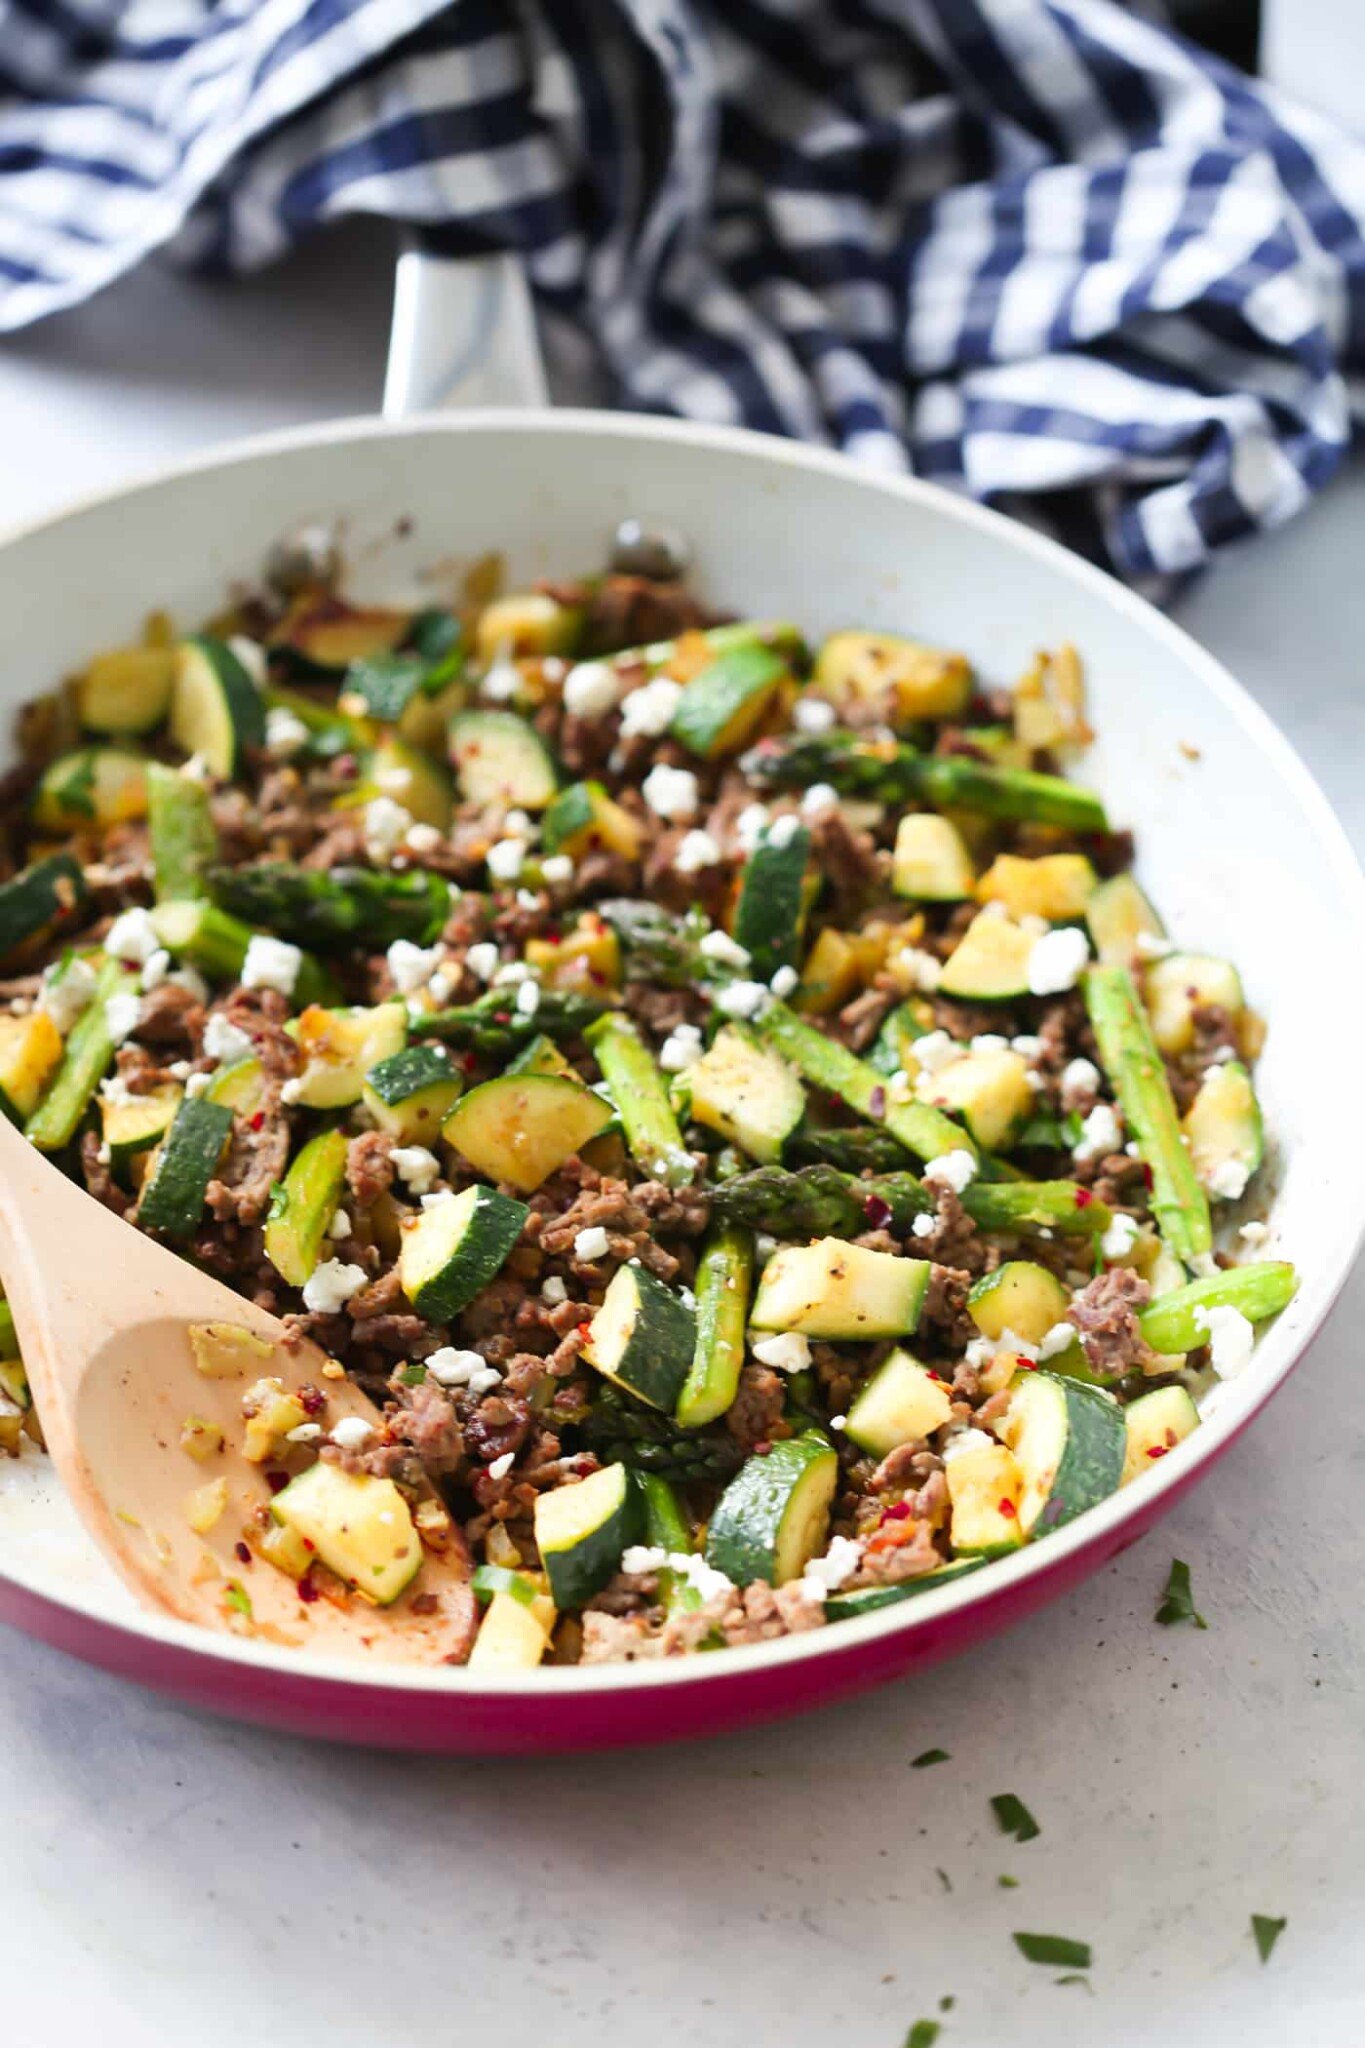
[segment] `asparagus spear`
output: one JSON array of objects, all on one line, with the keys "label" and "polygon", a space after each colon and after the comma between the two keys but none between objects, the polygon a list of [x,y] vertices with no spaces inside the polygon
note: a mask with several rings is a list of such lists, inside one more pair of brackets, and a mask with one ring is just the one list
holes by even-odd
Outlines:
[{"label": "asparagus spear", "polygon": [[262,862],[245,867],[212,867],[207,877],[208,891],[218,906],[249,923],[321,952],[348,952],[359,946],[383,950],[398,939],[426,946],[437,937],[449,914],[450,885],[443,877],[417,870],[397,874],[348,866],[319,872],[285,862]]},{"label": "asparagus spear", "polygon": [[1195,1281],[1160,1297],[1139,1314],[1139,1321],[1144,1338],[1153,1349],[1163,1354],[1188,1353],[1209,1341],[1199,1315],[1199,1311],[1231,1306],[1254,1323],[1280,1312],[1292,1298],[1299,1283],[1294,1266],[1281,1262],[1261,1262],[1236,1267]]},{"label": "asparagus spear", "polygon": [[745,1332],[753,1274],[754,1248],[751,1233],[740,1221],[730,1219],[714,1222],[702,1247],[696,1278],[696,1347],[693,1363],[678,1400],[675,1419],[685,1428],[700,1428],[722,1416],[734,1400],[745,1353]]},{"label": "asparagus spear", "polygon": [[409,1022],[410,1037],[433,1037],[504,1060],[535,1036],[542,1034],[558,1041],[578,1037],[603,1011],[605,1006],[596,1000],[569,991],[545,989],[533,1017],[515,1010],[508,990],[494,988],[467,1005],[415,1016]]},{"label": "asparagus spear", "polygon": [[671,1418],[604,1382],[577,1424],[578,1433],[602,1463],[624,1462],[637,1472],[656,1473],[679,1484],[719,1483],[731,1476],[745,1458],[741,1446],[723,1429],[706,1432],[684,1430]]},{"label": "asparagus spear", "polygon": [[[795,1172],[777,1167],[758,1168],[726,1183],[713,1195],[712,1214],[717,1220],[739,1222],[790,1240],[829,1235],[850,1237],[880,1221],[900,1235],[908,1231],[916,1214],[933,1211],[934,1197],[913,1174],[903,1171],[863,1179],[825,1165],[814,1165]],[[962,1204],[982,1228],[1016,1232],[1044,1229],[1068,1235],[1101,1235],[1112,1220],[1112,1211],[1075,1183],[1066,1181],[987,1185],[977,1181],[964,1190]]]},{"label": "asparagus spear", "polygon": [[1182,1137],[1178,1113],[1144,1008],[1127,968],[1096,965],[1084,977],[1085,1000],[1103,1066],[1152,1178],[1150,1205],[1163,1238],[1172,1253],[1186,1263],[1212,1247],[1209,1205]]},{"label": "asparagus spear", "polygon": [[[151,914],[153,926],[162,945],[178,960],[190,964],[211,981],[238,982],[254,932],[250,926],[212,902],[177,898],[158,904]],[[338,992],[329,971],[308,953],[303,954],[292,997],[297,1006],[336,1001]]]},{"label": "asparagus spear", "polygon": [[47,1152],[58,1151],[71,1140],[97,1086],[112,1063],[116,1046],[106,1016],[106,1004],[115,996],[137,994],[138,978],[113,960],[106,960],[98,973],[93,998],[70,1032],[62,1059],[45,1094],[25,1125],[25,1134],[38,1149]]},{"label": "asparagus spear", "polygon": [[150,849],[153,861],[156,900],[201,898],[208,893],[204,880],[206,870],[219,856],[218,836],[210,812],[208,792],[201,782],[159,762],[147,763]]},{"label": "asparagus spear", "polygon": [[617,1111],[631,1156],[654,1178],[674,1188],[689,1185],[695,1177],[695,1162],[684,1146],[681,1130],[662,1074],[653,1054],[632,1022],[618,1012],[601,1016],[584,1034],[593,1050]]},{"label": "asparagus spear", "polygon": [[957,1149],[978,1157],[978,1147],[965,1129],[935,1107],[911,1099],[897,1099],[888,1081],[871,1066],[795,1014],[784,1003],[771,1001],[756,1021],[760,1034],[789,1060],[813,1085],[838,1096],[859,1115],[885,1127],[904,1147],[926,1162]]},{"label": "asparagus spear", "polygon": [[597,911],[616,934],[623,950],[626,979],[675,988],[717,982],[733,978],[733,971],[711,960],[700,951],[700,942],[711,928],[708,919],[696,910],[679,919],[652,902],[613,898],[597,905]]},{"label": "asparagus spear", "polygon": [[783,1155],[797,1166],[817,1164],[834,1166],[849,1174],[896,1172],[904,1166],[904,1150],[889,1132],[879,1127],[837,1128],[824,1129],[804,1123],[788,1138]]},{"label": "asparagus spear", "polygon": [[844,730],[825,734],[763,740],[742,759],[742,768],[757,785],[775,788],[804,788],[824,782],[846,795],[890,803],[918,801],[946,809],[963,809],[994,817],[1040,822],[1081,831],[1104,831],[1109,828],[1103,805],[1094,793],[1063,778],[1030,771],[992,767],[960,757],[931,757],[898,740],[864,738]]}]

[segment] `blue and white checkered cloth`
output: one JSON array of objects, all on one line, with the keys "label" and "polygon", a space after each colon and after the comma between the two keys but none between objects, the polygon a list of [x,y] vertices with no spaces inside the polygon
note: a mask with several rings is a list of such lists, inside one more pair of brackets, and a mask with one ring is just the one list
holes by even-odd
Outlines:
[{"label": "blue and white checkered cloth", "polygon": [[90,295],[158,247],[193,266],[242,271],[268,262],[318,223],[361,212],[433,228],[452,251],[521,250],[547,330],[575,338],[606,402],[830,442],[872,465],[913,471],[1038,521],[1133,582],[1158,588],[1203,564],[1216,547],[1287,518],[1333,472],[1351,436],[1350,380],[1365,368],[1365,147],[1111,0],[0,0],[0,328],[15,328]]}]

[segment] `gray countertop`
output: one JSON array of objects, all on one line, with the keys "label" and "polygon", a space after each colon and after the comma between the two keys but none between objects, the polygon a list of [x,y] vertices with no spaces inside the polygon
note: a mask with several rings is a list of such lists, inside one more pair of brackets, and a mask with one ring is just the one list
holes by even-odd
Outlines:
[{"label": "gray countertop", "polygon": [[[1365,1278],[1358,1272],[1303,1369],[1191,1499],[1080,1592],[970,1657],[840,1709],[753,1734],[662,1752],[524,1763],[432,1761],[332,1749],[194,1716],[10,1634],[0,1635],[0,2003],[9,2039],[43,2044],[93,2034],[104,2048],[271,2043],[280,2048],[498,2039],[591,2048],[656,2032],[674,2048],[737,2048],[749,2042],[899,2048],[912,2021],[952,1996],[941,2048],[1070,2043],[1341,2048],[1364,2033],[1365,1637],[1356,1317],[1365,1311]],[[376,403],[387,314],[387,239],[363,229],[241,289],[197,287],[148,271],[88,308],[0,345],[0,443],[5,450],[7,522],[216,438]],[[1365,645],[1364,472],[1356,468],[1290,529],[1223,563],[1179,608],[1185,624],[1240,675],[1285,727],[1365,846],[1361,649]],[[1016,1928],[1078,1935],[1094,1945],[1091,1992],[1023,1961],[1009,1939]],[[1208,1632],[1152,1624],[1171,1556],[1189,1559]],[[1025,1799],[1043,1834],[1020,1848],[997,1833],[987,1800],[1003,1791]],[[1248,1931],[1251,1913],[1288,1916],[1287,1932],[1263,1969]],[[952,1760],[915,1770],[910,1759],[934,1745]]]}]

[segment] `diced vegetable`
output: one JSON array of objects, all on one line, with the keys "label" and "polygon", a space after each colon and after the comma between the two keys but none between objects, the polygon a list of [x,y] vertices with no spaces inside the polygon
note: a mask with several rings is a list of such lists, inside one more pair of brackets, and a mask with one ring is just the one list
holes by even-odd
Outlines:
[{"label": "diced vegetable", "polygon": [[90,831],[140,819],[147,814],[147,765],[141,756],[110,747],[88,747],[59,757],[43,772],[32,801],[32,819],[38,830],[55,833]]},{"label": "diced vegetable", "polygon": [[571,654],[581,633],[583,615],[580,608],[563,604],[544,592],[532,591],[509,594],[492,602],[480,614],[475,633],[475,648],[480,658],[488,663],[504,656],[538,656]]},{"label": "diced vegetable", "polygon": [[151,731],[164,721],[169,707],[175,672],[175,655],[169,647],[145,645],[114,650],[93,658],[76,685],[80,723],[89,730],[112,735],[140,735]]},{"label": "diced vegetable", "polygon": [[1040,916],[1057,923],[1081,918],[1099,881],[1093,866],[1085,856],[1074,854],[1055,854],[1029,858],[999,854],[977,884],[977,895],[984,902],[1000,902],[1013,917]]},{"label": "diced vegetable", "polygon": [[67,1037],[62,1060],[39,1103],[25,1125],[25,1134],[40,1151],[60,1151],[72,1139],[95,1091],[113,1060],[115,1044],[107,1023],[107,1005],[114,997],[136,993],[138,979],[114,961],[106,961],[98,972],[94,997]]},{"label": "diced vegetable", "polygon": [[442,1136],[480,1173],[530,1194],[612,1121],[612,1107],[578,1081],[559,1076],[522,1074],[495,1078],[475,1088],[456,1104],[442,1126]]},{"label": "diced vegetable", "polygon": [[489,1188],[475,1184],[449,1200],[436,1203],[403,1223],[398,1269],[403,1289],[414,1309],[428,1321],[438,1325],[450,1321],[494,1278],[515,1244],[529,1212],[526,1205]]},{"label": "diced vegetable", "polygon": [[690,1370],[696,1343],[695,1316],[672,1291],[644,1267],[627,1263],[617,1269],[591,1322],[582,1357],[602,1375],[650,1406],[672,1413]]},{"label": "diced vegetable", "polygon": [[583,1606],[618,1571],[625,1547],[639,1540],[644,1514],[632,1473],[622,1464],[616,1462],[577,1482],[538,1494],[534,1508],[535,1536],[556,1606],[561,1610]]},{"label": "diced vegetable", "polygon": [[900,1347],[891,1354],[866,1383],[848,1411],[845,1434],[868,1454],[882,1459],[900,1445],[928,1437],[952,1419],[952,1400],[947,1382]]},{"label": "diced vegetable", "polygon": [[1199,1423],[1198,1409],[1185,1387],[1171,1385],[1140,1395],[1124,1411],[1125,1435],[1125,1458],[1120,1484],[1128,1485],[1192,1433]]},{"label": "diced vegetable", "polygon": [[449,724],[449,747],[462,798],[483,805],[501,804],[531,811],[543,811],[555,796],[558,780],[553,761],[534,728],[514,713],[499,711],[473,711],[457,714]]},{"label": "diced vegetable", "polygon": [[0,959],[10,966],[19,955],[56,942],[64,930],[76,926],[88,896],[82,863],[70,853],[60,852],[36,861],[0,885]]},{"label": "diced vegetable", "polygon": [[577,782],[557,793],[545,811],[542,823],[541,845],[547,857],[562,853],[576,860],[593,847],[598,845],[632,860],[638,859],[645,835],[639,822],[610,797],[600,781]]},{"label": "diced vegetable", "polygon": [[261,695],[239,658],[225,642],[204,635],[184,641],[176,652],[175,673],[169,720],[171,738],[188,756],[201,758],[216,777],[228,781],[242,768],[247,748],[263,748],[266,739],[265,712]]},{"label": "diced vegetable", "polygon": [[103,1139],[114,1175],[125,1185],[136,1176],[138,1161],[166,1136],[180,1108],[184,1092],[176,1082],[169,1082],[148,1093],[117,1100],[101,1097],[99,1102]]},{"label": "diced vegetable", "polygon": [[207,788],[199,781],[157,762],[149,762],[146,767],[149,831],[157,902],[179,899],[190,900],[207,895],[204,876],[219,854],[218,835],[212,819]]},{"label": "diced vegetable", "polygon": [[265,1253],[288,1285],[301,1288],[316,1269],[327,1233],[344,1193],[348,1142],[344,1131],[330,1130],[316,1134],[301,1149],[273,1193],[264,1233]]},{"label": "diced vegetable", "polygon": [[1237,1018],[1243,1012],[1244,1000],[1240,978],[1229,962],[1205,956],[1173,953],[1149,966],[1143,979],[1143,994],[1151,1021],[1151,1034],[1160,1052],[1175,1055],[1188,1051],[1195,1042],[1194,1011],[1199,1008],[1221,1008]]},{"label": "diced vegetable", "polygon": [[716,1131],[757,1160],[768,1161],[779,1158],[784,1141],[800,1121],[805,1107],[805,1093],[794,1070],[778,1052],[760,1043],[751,1032],[738,1025],[723,1026],[704,1055],[688,1069],[692,1117],[699,1123]]},{"label": "diced vegetable", "polygon": [[232,1132],[233,1114],[227,1107],[200,1097],[183,1099],[165,1138],[149,1163],[137,1210],[138,1224],[178,1242],[191,1237],[202,1219],[207,1186],[216,1173]]},{"label": "diced vegetable", "polygon": [[404,1003],[391,1001],[371,1007],[330,1010],[314,1004],[305,1009],[291,1027],[304,1063],[294,1089],[294,1100],[313,1109],[341,1108],[361,1100],[366,1075],[382,1062],[400,1052],[406,1043],[408,1019]]},{"label": "diced vegetable", "polygon": [[751,1456],[727,1486],[711,1517],[705,1546],[706,1561],[742,1586],[759,1579],[780,1586],[800,1576],[808,1561],[824,1548],[830,1511],[838,1479],[838,1456],[824,1436],[815,1431],[773,1443],[765,1455]]},{"label": "diced vegetable", "polygon": [[749,1230],[739,1224],[713,1223],[701,1249],[696,1276],[696,1335],[692,1360],[675,1410],[677,1422],[685,1428],[701,1428],[725,1413],[735,1398],[745,1354],[745,1334],[754,1266],[753,1238]]},{"label": "diced vegetable", "polygon": [[1050,1330],[1066,1318],[1071,1300],[1068,1291],[1050,1270],[1029,1261],[1008,1260],[974,1284],[968,1296],[967,1311],[982,1334],[996,1341],[1008,1331],[1029,1344],[1037,1345]]},{"label": "diced vegetable", "polygon": [[549,1596],[532,1594],[528,1602],[511,1592],[501,1591],[494,1593],[482,1621],[466,1667],[474,1671],[490,1671],[532,1669],[540,1663],[548,1646],[556,1610]]},{"label": "diced vegetable", "polygon": [[429,1145],[458,1099],[463,1087],[463,1073],[453,1066],[443,1047],[433,1043],[407,1047],[374,1065],[365,1076],[361,1097],[377,1127],[395,1138],[401,1146]]},{"label": "diced vegetable", "polygon": [[972,859],[958,829],[951,821],[928,811],[904,815],[899,824],[893,858],[892,885],[896,894],[916,901],[954,901],[974,894],[976,880]]},{"label": "diced vegetable", "polygon": [[32,1113],[63,1057],[63,1041],[51,1016],[40,1010],[23,1017],[0,1015],[0,1113],[21,1126]]},{"label": "diced vegetable", "polygon": [[781,1246],[764,1267],[751,1316],[753,1328],[769,1331],[798,1331],[808,1336],[843,1341],[863,1341],[912,1333],[917,1325],[931,1275],[930,1262],[899,1257],[829,1237],[808,1246]]},{"label": "diced vegetable", "polygon": [[944,1473],[950,1501],[950,1533],[955,1556],[985,1558],[1007,1554],[1021,1546],[1026,1534],[1020,1521],[1020,1505],[1024,1492],[1024,1473],[1006,1445],[988,1443],[964,1445],[945,1458]]},{"label": "diced vegetable", "polygon": [[1238,1200],[1263,1160],[1264,1140],[1261,1113],[1248,1069],[1238,1061],[1230,1061],[1208,1069],[1181,1126],[1197,1178],[1213,1200]]},{"label": "diced vegetable", "polygon": [[455,806],[450,776],[444,765],[423,749],[410,744],[399,735],[390,733],[381,738],[367,757],[364,778],[347,800],[350,807],[385,797],[398,804],[417,822],[444,831],[450,824]]},{"label": "diced vegetable", "polygon": [[669,733],[691,752],[708,760],[737,752],[749,740],[787,674],[785,662],[771,647],[752,641],[721,652],[685,685]]},{"label": "diced vegetable", "polygon": [[267,1092],[262,1062],[253,1055],[219,1068],[211,1077],[204,1093],[206,1099],[224,1104],[245,1118],[250,1118],[262,1107]]},{"label": "diced vegetable", "polygon": [[690,1184],[695,1176],[695,1164],[685,1145],[664,1079],[653,1055],[634,1023],[621,1013],[610,1013],[588,1028],[587,1034],[621,1123],[631,1155],[649,1176],[675,1188]]},{"label": "diced vegetable", "polygon": [[972,669],[963,654],[942,651],[893,633],[842,630],[826,639],[818,652],[812,679],[813,688],[840,707],[883,706],[891,723],[908,724],[925,719],[956,718],[966,706],[972,690]]},{"label": "diced vegetable", "polygon": [[811,839],[804,826],[782,836],[765,835],[750,856],[741,877],[734,921],[734,938],[751,956],[751,972],[757,980],[769,981],[778,968],[796,961],[810,895],[807,878]]},{"label": "diced vegetable", "polygon": [[1132,968],[1139,958],[1139,942],[1143,936],[1159,940],[1164,939],[1164,927],[1147,897],[1130,873],[1123,872],[1100,883],[1086,903],[1085,916],[1096,955],[1102,965]]},{"label": "diced vegetable", "polygon": [[942,993],[975,1001],[1010,1000],[1029,993],[1029,961],[1037,938],[1009,917],[983,912],[975,918],[944,965],[939,984]]},{"label": "diced vegetable", "polygon": [[1056,1530],[1118,1489],[1127,1450],[1123,1410],[1109,1394],[1042,1369],[1021,1373],[1014,1384],[1009,1409],[995,1428],[1003,1443],[1012,1451],[1025,1481],[1018,1505],[1019,1522],[1026,1536],[1040,1536]]},{"label": "diced vegetable", "polygon": [[421,1545],[406,1498],[391,1479],[347,1471],[338,1465],[319,1461],[290,1482],[270,1503],[274,1520],[310,1543],[320,1561],[366,1599],[377,1605],[391,1605],[415,1578],[422,1561]]},{"label": "diced vegetable", "polygon": [[525,963],[539,975],[543,990],[578,990],[586,995],[618,988],[622,979],[620,943],[614,930],[593,911],[585,912],[571,931],[557,939],[531,938],[525,946]]},{"label": "diced vegetable", "polygon": [[1031,1114],[1034,1097],[1029,1085],[1027,1064],[1019,1054],[1007,1051],[968,1052],[938,1069],[923,1085],[923,1091],[938,1106],[960,1115],[979,1146],[992,1151],[1008,1144],[1015,1131]]}]

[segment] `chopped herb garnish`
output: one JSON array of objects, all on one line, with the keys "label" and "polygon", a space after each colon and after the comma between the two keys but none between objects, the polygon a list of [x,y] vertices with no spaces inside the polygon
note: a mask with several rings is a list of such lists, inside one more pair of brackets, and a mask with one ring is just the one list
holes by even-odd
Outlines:
[{"label": "chopped herb garnish", "polygon": [[1093,1988],[1088,1977],[1083,1972],[1069,1972],[1058,1977],[1055,1981],[1058,1986],[1080,1985],[1093,1995]]},{"label": "chopped herb garnish", "polygon": [[1019,1887],[1019,1880],[1011,1875],[1003,1874],[997,1878],[997,1883],[1000,1888],[1013,1889]]},{"label": "chopped herb garnish", "polygon": [[1036,1821],[1023,1803],[1014,1794],[994,1795],[990,1802],[1001,1831],[1014,1837],[1017,1842],[1024,1843],[1037,1837],[1041,1831]]},{"label": "chopped herb garnish", "polygon": [[224,1592],[224,1601],[227,1606],[248,1619],[253,1618],[253,1610],[250,1597],[243,1586],[237,1580],[229,1580]]},{"label": "chopped herb garnish", "polygon": [[904,2048],[933,2048],[933,2044],[938,2040],[941,2030],[937,2021],[930,2019],[920,2019],[913,2024],[905,2039]]},{"label": "chopped herb garnish", "polygon": [[1251,1917],[1251,1927],[1260,1960],[1263,1964],[1268,1961],[1278,1939],[1287,1924],[1286,1917],[1277,1918],[1254,1913]]},{"label": "chopped herb garnish", "polygon": [[414,1386],[423,1384],[427,1377],[427,1369],[424,1363],[418,1361],[406,1364],[399,1368],[395,1376],[403,1385]]},{"label": "chopped herb garnish", "polygon": [[942,1996],[939,2000],[939,2011],[945,2014],[951,2012],[955,2004],[955,1996],[950,1994]]},{"label": "chopped herb garnish", "polygon": [[1089,1943],[1050,1934],[1023,1932],[1015,1932],[1012,1937],[1021,1954],[1030,1962],[1084,1972],[1091,1967],[1092,1953]]},{"label": "chopped herb garnish", "polygon": [[1207,1623],[1193,1605],[1189,1566],[1181,1560],[1173,1560],[1163,1598],[1156,1611],[1155,1619],[1158,1624],[1168,1625],[1191,1620],[1198,1629],[1207,1629]]},{"label": "chopped herb garnish", "polygon": [[927,1767],[950,1760],[950,1753],[940,1748],[932,1748],[918,1754],[912,1761],[911,1767],[918,1769]]},{"label": "chopped herb garnish", "polygon": [[944,1891],[948,1893],[952,1892],[953,1888],[951,1880],[947,1872],[942,1867],[936,1867],[936,1874]]}]

